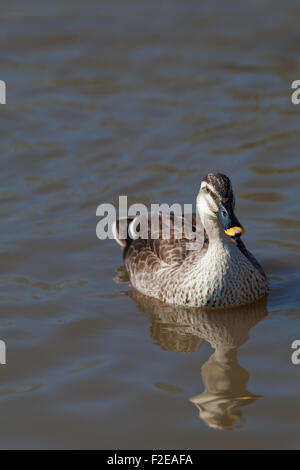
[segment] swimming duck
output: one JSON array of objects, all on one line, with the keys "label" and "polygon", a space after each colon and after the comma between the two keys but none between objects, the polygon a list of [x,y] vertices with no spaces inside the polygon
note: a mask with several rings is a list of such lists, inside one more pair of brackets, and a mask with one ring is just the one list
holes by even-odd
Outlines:
[{"label": "swimming duck", "polygon": [[[114,237],[123,249],[123,258],[132,286],[142,293],[170,304],[194,307],[225,307],[243,305],[257,300],[268,294],[269,290],[266,276],[260,264],[246,248],[240,237],[245,232],[234,212],[235,200],[230,180],[226,175],[219,173],[209,173],[202,181],[196,201],[197,213],[190,217],[163,213],[156,214],[158,225],[153,224],[153,212],[135,217],[129,217],[117,220],[113,228]],[[146,236],[138,229],[145,225],[145,217],[147,229]],[[167,239],[162,231],[166,225],[170,230]],[[179,228],[181,231],[181,236],[177,236]]]}]

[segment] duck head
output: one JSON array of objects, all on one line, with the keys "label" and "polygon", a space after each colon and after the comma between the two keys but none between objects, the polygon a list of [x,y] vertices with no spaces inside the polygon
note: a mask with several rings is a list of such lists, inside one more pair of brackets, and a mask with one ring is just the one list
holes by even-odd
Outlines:
[{"label": "duck head", "polygon": [[205,220],[206,216],[220,224],[226,235],[233,237],[239,237],[244,233],[244,229],[234,214],[235,200],[230,180],[226,175],[219,173],[210,173],[202,180],[199,193],[197,197],[197,207],[203,225],[206,226]]}]

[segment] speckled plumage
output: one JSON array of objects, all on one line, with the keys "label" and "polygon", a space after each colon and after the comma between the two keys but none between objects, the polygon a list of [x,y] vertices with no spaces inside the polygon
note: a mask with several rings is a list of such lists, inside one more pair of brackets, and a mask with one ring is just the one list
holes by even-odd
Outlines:
[{"label": "speckled plumage", "polygon": [[[139,238],[122,240],[119,236],[122,221],[127,230],[132,218],[117,222],[115,231],[117,240],[123,247],[124,264],[129,274],[131,284],[138,290],[144,294],[161,300],[169,304],[182,305],[187,305],[191,307],[209,307],[232,306],[250,303],[266,295],[269,289],[265,274],[257,261],[240,240],[232,238],[225,234],[215,214],[220,201],[229,202],[234,208],[234,198],[230,181],[225,175],[217,174],[209,174],[203,181],[197,199],[197,207],[203,226],[197,222],[195,214],[185,230],[184,238],[176,239],[176,232],[178,225],[178,216],[160,215],[159,234],[151,234],[152,238],[145,239]],[[166,218],[170,219],[171,230],[169,239],[162,239],[161,228]],[[202,240],[197,249],[190,250],[191,244],[195,241],[198,234],[197,243]],[[148,229],[150,234],[150,213]]]}]

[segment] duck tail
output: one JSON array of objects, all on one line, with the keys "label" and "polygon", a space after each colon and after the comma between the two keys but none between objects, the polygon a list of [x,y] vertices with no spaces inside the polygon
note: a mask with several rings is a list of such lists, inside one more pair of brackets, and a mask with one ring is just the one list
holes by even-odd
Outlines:
[{"label": "duck tail", "polygon": [[134,217],[125,217],[118,219],[114,222],[112,227],[112,231],[114,238],[118,244],[122,247],[123,251],[126,250],[132,241],[132,239],[130,235],[130,227],[129,227],[131,223],[134,219]]}]

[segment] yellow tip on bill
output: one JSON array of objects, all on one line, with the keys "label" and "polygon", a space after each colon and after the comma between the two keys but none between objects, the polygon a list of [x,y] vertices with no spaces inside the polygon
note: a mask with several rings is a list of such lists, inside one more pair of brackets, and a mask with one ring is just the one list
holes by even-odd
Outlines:
[{"label": "yellow tip on bill", "polygon": [[244,234],[245,231],[244,230],[242,227],[241,227],[236,226],[232,227],[227,230],[225,230],[225,233],[230,236],[235,236],[239,234]]}]

